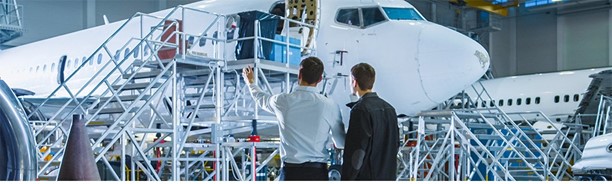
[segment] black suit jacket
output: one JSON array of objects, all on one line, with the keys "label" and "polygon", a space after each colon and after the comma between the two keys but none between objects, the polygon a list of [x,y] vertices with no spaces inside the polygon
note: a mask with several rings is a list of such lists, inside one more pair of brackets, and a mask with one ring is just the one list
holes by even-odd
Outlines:
[{"label": "black suit jacket", "polygon": [[397,173],[397,155],[399,147],[399,131],[396,111],[389,103],[378,97],[376,93],[367,93],[356,103],[346,105],[353,105],[350,113],[349,128],[347,133],[343,158],[342,175],[342,180],[395,180]]}]

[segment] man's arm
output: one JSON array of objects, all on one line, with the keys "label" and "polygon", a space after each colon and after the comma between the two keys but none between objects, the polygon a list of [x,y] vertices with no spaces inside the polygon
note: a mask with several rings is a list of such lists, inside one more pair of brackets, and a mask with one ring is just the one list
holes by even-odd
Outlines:
[{"label": "man's arm", "polygon": [[264,110],[269,112],[274,113],[274,107],[278,107],[278,99],[279,95],[272,95],[266,92],[265,92],[255,84],[251,84],[250,83],[249,88],[251,95],[257,104],[259,106]]},{"label": "man's arm", "polygon": [[344,124],[342,121],[342,116],[340,110],[338,106],[333,106],[336,107],[335,110],[334,118],[331,125],[330,126],[332,134],[332,139],[336,148],[344,149],[345,140],[346,132],[345,134]]},{"label": "man's arm", "polygon": [[364,161],[372,134],[372,128],[369,116],[369,114],[361,110],[353,109],[350,114],[349,127],[346,138],[345,147],[343,158],[342,175],[341,174],[342,180],[355,180],[358,174],[361,170],[364,163]]},{"label": "man's arm", "polygon": [[247,66],[249,67],[244,68],[242,73],[244,81],[248,86],[250,91],[251,95],[257,104],[258,105],[264,110],[269,112],[274,113],[274,107],[281,108],[279,107],[278,106],[278,99],[279,95],[272,95],[268,93],[265,92],[261,89],[254,83],[254,78],[253,69],[251,66]]}]

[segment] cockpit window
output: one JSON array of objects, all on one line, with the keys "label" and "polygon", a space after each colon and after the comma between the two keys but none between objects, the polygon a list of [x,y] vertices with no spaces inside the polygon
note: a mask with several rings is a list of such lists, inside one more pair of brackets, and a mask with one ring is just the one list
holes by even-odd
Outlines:
[{"label": "cockpit window", "polygon": [[424,18],[419,15],[415,9],[411,8],[399,8],[383,7],[383,9],[389,19],[394,20],[424,20]]},{"label": "cockpit window", "polygon": [[336,19],[337,22],[354,26],[360,26],[360,21],[359,12],[357,8],[353,8],[355,9],[340,9],[338,13]]},{"label": "cockpit window", "polygon": [[374,7],[370,8],[362,8],[363,24],[364,27],[367,27],[374,24],[385,21],[386,19],[383,14],[378,7]]}]

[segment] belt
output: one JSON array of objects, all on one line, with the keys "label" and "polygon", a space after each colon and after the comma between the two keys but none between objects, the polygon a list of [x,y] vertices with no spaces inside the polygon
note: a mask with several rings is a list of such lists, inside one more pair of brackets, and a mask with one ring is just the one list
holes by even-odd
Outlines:
[{"label": "belt", "polygon": [[312,168],[327,168],[327,164],[326,163],[312,162],[307,162],[299,164],[295,164],[289,163],[284,162],[284,167],[295,168],[305,167]]}]

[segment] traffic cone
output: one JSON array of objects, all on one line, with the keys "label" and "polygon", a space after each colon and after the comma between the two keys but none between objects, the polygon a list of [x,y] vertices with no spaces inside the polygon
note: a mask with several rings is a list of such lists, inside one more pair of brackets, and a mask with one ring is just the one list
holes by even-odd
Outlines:
[{"label": "traffic cone", "polygon": [[94,157],[85,128],[85,124],[82,115],[73,115],[73,120],[68,141],[65,150],[58,178],[58,181],[101,181],[100,176],[95,162],[94,161]]}]

